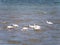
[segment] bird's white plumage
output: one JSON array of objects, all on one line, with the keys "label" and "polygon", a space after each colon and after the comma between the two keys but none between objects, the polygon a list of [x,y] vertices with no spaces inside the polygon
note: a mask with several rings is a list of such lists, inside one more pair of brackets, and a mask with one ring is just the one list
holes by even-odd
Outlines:
[{"label": "bird's white plumage", "polygon": [[27,30],[29,28],[26,27],[21,28]]},{"label": "bird's white plumage", "polygon": [[35,24],[34,29],[41,29],[41,27],[37,25],[36,26]]},{"label": "bird's white plumage", "polygon": [[6,27],[9,29],[11,29],[19,27],[17,24],[12,24]]},{"label": "bird's white plumage", "polygon": [[30,28],[37,29],[41,29],[41,26],[35,24],[33,25],[29,25]]},{"label": "bird's white plumage", "polygon": [[45,22],[48,24],[53,24],[53,22],[47,21]]},{"label": "bird's white plumage", "polygon": [[8,30],[9,29],[15,28],[12,26],[7,26]]},{"label": "bird's white plumage", "polygon": [[34,25],[29,25],[30,28],[34,28]]},{"label": "bird's white plumage", "polygon": [[34,29],[40,29],[42,28],[38,25],[34,25]]},{"label": "bird's white plumage", "polygon": [[12,24],[12,26],[17,27],[18,27],[20,26],[16,24]]},{"label": "bird's white plumage", "polygon": [[20,30],[22,31],[26,31],[30,28],[27,27],[24,27]]}]

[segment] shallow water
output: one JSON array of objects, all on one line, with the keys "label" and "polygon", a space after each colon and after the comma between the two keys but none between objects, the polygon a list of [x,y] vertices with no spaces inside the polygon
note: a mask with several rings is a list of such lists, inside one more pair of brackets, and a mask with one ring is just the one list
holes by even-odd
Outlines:
[{"label": "shallow water", "polygon": [[[0,45],[60,45],[60,6],[44,6],[30,5],[1,5],[0,8]],[[23,32],[22,33],[21,28],[24,26],[28,26],[29,24],[33,24],[31,25],[36,24],[37,24],[41,26],[41,30],[31,30],[31,29],[27,31]],[[12,23],[20,25],[19,26],[19,28],[13,29],[12,30],[5,28],[10,24],[14,24]],[[54,24],[50,25],[46,23],[47,20],[53,22],[53,23]]]}]

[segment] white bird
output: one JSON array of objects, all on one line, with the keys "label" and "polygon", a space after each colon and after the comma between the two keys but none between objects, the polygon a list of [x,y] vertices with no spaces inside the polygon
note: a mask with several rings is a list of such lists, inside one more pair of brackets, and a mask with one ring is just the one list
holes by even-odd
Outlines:
[{"label": "white bird", "polygon": [[13,29],[19,27],[17,24],[12,24],[6,27],[9,29]]},{"label": "white bird", "polygon": [[34,28],[34,25],[29,25],[30,28]]},{"label": "white bird", "polygon": [[35,24],[34,29],[40,29],[42,28],[38,25],[36,25]]},{"label": "white bird", "polygon": [[7,29],[13,29],[15,27],[11,26],[7,26]]},{"label": "white bird", "polygon": [[34,29],[38,30],[41,29],[41,26],[37,25],[34,25]]},{"label": "white bird", "polygon": [[48,24],[53,24],[53,22],[47,21],[45,22]]},{"label": "white bird", "polygon": [[26,31],[30,28],[27,27],[24,27],[20,30],[22,31]]},{"label": "white bird", "polygon": [[12,26],[17,27],[18,27],[20,26],[16,24],[12,24]]},{"label": "white bird", "polygon": [[30,28],[37,29],[37,30],[42,28],[41,27],[41,26],[35,24],[33,25],[29,25]]}]

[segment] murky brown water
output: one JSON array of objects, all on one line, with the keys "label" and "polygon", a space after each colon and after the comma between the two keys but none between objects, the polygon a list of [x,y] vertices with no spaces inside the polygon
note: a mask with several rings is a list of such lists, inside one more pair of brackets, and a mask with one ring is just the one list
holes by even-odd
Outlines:
[{"label": "murky brown water", "polygon": [[[0,7],[0,45],[60,45],[60,6],[35,6],[21,5],[19,6],[18,4],[17,6],[11,5],[3,5],[1,6]],[[25,32],[21,31],[21,28],[24,26],[28,26],[30,24],[37,24],[41,26],[41,29],[39,30],[31,30],[31,29],[27,31],[23,31]],[[12,23],[20,25],[19,26],[19,28],[13,29],[9,30],[11,29],[7,29],[7,26],[11,24],[14,24]],[[53,22],[53,23],[54,24],[50,25],[46,23],[47,20]]]}]

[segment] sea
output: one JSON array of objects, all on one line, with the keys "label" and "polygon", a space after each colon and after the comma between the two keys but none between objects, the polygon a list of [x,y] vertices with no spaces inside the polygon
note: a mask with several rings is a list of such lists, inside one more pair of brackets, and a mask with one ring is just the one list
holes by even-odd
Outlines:
[{"label": "sea", "polygon": [[[0,45],[60,45],[60,0],[0,0]],[[36,24],[42,27],[40,28],[42,29],[36,30],[32,29],[28,29],[24,31],[25,30],[21,31],[21,29],[24,27],[28,27],[29,25],[33,25]],[[18,27],[13,29],[9,29],[6,27],[12,24],[16,24],[20,26]],[[49,24],[50,21],[52,24]],[[48,24],[47,22],[48,20]]]}]

